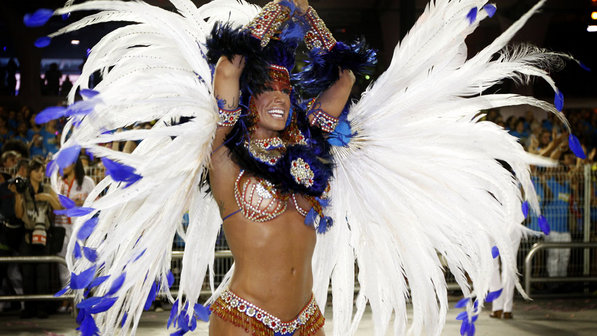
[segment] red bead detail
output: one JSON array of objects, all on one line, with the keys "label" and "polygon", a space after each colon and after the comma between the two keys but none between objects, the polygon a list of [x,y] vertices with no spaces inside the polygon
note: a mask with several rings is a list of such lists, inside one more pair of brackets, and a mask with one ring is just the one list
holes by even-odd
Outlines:
[{"label": "red bead detail", "polygon": [[243,304],[242,303],[239,307],[239,310],[244,310],[245,309],[245,305]]}]

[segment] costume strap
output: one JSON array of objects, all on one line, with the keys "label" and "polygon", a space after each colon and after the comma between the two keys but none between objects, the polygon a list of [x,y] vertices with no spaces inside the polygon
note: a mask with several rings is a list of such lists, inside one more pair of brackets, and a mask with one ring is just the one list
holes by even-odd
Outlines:
[{"label": "costume strap", "polygon": [[279,31],[282,25],[291,15],[291,8],[272,2],[267,3],[259,14],[247,25],[247,28],[253,37],[261,41],[261,47],[265,47],[273,36]]},{"label": "costume strap", "polygon": [[323,21],[318,15],[316,11],[310,6],[303,17],[303,18],[308,25],[309,29],[305,35],[304,40],[309,50],[311,50],[315,48],[322,49],[329,51],[336,45],[336,41],[332,34],[327,27]]},{"label": "costume strap", "polygon": [[312,98],[307,105],[307,116],[312,115],[315,117],[310,121],[311,126],[317,125],[325,132],[329,133],[333,132],[337,125],[340,119],[326,113],[320,108],[320,104],[317,100],[317,98]]},{"label": "costume strap", "polygon": [[221,108],[218,109],[218,115],[219,117],[218,126],[229,127],[230,127],[234,126],[240,117],[242,111],[241,107],[236,108],[238,109],[232,110],[228,110]]}]

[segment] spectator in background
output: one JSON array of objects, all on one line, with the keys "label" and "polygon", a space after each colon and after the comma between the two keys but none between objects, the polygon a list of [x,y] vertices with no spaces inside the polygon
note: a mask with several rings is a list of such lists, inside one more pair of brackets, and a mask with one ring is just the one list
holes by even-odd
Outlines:
[{"label": "spectator in background", "polygon": [[45,158],[49,157],[48,156],[48,152],[44,144],[42,135],[36,134],[33,137],[32,141],[29,142],[29,150],[31,157],[39,156]]},{"label": "spectator in background", "polygon": [[[48,185],[43,184],[45,166],[44,162],[35,159],[30,162],[28,173],[29,186],[19,192],[14,187],[15,197],[15,216],[23,221],[25,230],[24,238],[21,242],[19,251],[22,256],[42,256],[50,254],[47,239],[47,232],[51,226],[52,209],[60,209],[61,205],[56,194]],[[29,264],[25,262],[22,267],[24,294],[45,294],[50,292],[50,268],[48,263]],[[48,318],[48,308],[45,302],[27,301],[21,314],[21,318],[29,318],[35,316],[42,318]]]},{"label": "spectator in background", "polygon": [[27,135],[27,129],[28,131],[27,124],[24,122],[20,122],[17,127],[16,129],[16,133],[14,134],[12,138],[13,140],[17,140],[27,144],[29,141]]},{"label": "spectator in background", "polygon": [[[29,142],[33,140],[35,134],[40,135],[41,135],[42,131],[42,127],[35,122],[35,118],[38,114],[31,114],[29,120],[29,128],[27,131],[27,138]],[[43,140],[43,136],[42,134],[42,138]]]},{"label": "spectator in background", "polygon": [[529,136],[529,132],[525,130],[525,123],[523,118],[519,118],[515,120],[514,125],[515,125],[514,129],[509,132],[512,135],[520,139],[519,140],[520,144],[525,144],[527,139]]},{"label": "spectator in background", "polygon": [[60,94],[61,96],[66,97],[70,91],[72,89],[73,85],[72,81],[71,81],[69,76],[67,75],[65,79],[62,83],[60,89]]},{"label": "spectator in background", "polygon": [[41,134],[44,140],[44,145],[47,151],[52,154],[56,153],[59,149],[60,133],[56,126],[56,120],[51,120],[45,124],[44,128],[42,129]]},{"label": "spectator in background", "polygon": [[45,72],[44,79],[44,83],[45,91],[47,95],[53,95],[58,96],[60,92],[60,79],[62,76],[62,74],[58,67],[58,63],[51,63],[49,69]]},{"label": "spectator in background", "polygon": [[[61,195],[65,196],[74,201],[77,206],[82,206],[86,198],[96,185],[90,177],[86,176],[84,167],[80,158],[75,163],[63,169],[63,175],[58,184],[58,191]],[[57,255],[64,257],[66,254],[67,246],[72,233],[72,225],[75,219],[62,215],[56,215],[56,225],[65,228],[65,234],[63,248]],[[70,278],[70,271],[63,265],[59,265],[60,278],[62,286],[66,286]],[[59,312],[66,312],[69,308],[69,301],[63,301],[59,308]]]},{"label": "spectator in background", "polygon": [[10,150],[7,151],[4,151],[0,157],[0,163],[2,171],[1,170],[2,174],[0,174],[0,183],[4,182],[12,177],[11,170],[15,168],[21,156],[18,152]]},{"label": "spectator in background", "polygon": [[16,113],[13,109],[9,110],[7,120],[8,128],[12,131],[14,132],[17,128],[18,124],[16,118]]},{"label": "spectator in background", "polygon": [[0,142],[4,143],[12,137],[13,133],[8,127],[7,121],[4,117],[0,117]]}]

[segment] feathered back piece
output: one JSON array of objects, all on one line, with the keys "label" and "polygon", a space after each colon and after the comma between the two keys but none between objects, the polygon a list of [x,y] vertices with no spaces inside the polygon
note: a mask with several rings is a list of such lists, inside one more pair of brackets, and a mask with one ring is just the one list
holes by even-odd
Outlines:
[{"label": "feathered back piece", "polygon": [[[180,333],[195,328],[197,318],[207,319],[207,309],[197,303],[203,280],[209,268],[210,282],[213,290],[213,266],[215,239],[222,223],[213,197],[201,188],[201,182],[209,164],[212,142],[218,122],[217,105],[212,93],[212,72],[207,57],[206,41],[216,22],[225,20],[232,28],[244,25],[258,13],[259,8],[243,1],[217,0],[198,8],[189,0],[172,0],[175,11],[169,11],[137,1],[90,1],[51,11],[40,10],[28,18],[30,23],[43,24],[51,15],[61,15],[76,11],[97,11],[42,40],[99,23],[121,21],[132,23],[108,33],[91,51],[80,76],[69,96],[70,107],[48,109],[38,115],[38,123],[63,116],[70,117],[61,140],[62,148],[47,169],[55,183],[60,170],[74,162],[81,149],[103,160],[107,177],[98,184],[80,209],[64,198],[65,214],[79,217],[74,226],[74,236],[68,247],[67,261],[73,273],[67,290],[77,293],[80,329],[84,335],[110,335],[135,333],[142,311],[149,306],[160,290],[173,300],[168,289],[173,280],[170,270],[172,242],[176,232],[186,240],[178,297],[169,322],[180,328]],[[110,149],[106,144],[122,141],[135,141],[140,143],[131,154]],[[101,82],[92,90],[88,89],[89,77],[97,72],[101,73]],[[185,231],[181,225],[183,213],[189,211],[189,226]],[[155,122],[151,129],[135,128],[136,123]],[[76,89],[80,89],[83,100],[73,103]]]}]

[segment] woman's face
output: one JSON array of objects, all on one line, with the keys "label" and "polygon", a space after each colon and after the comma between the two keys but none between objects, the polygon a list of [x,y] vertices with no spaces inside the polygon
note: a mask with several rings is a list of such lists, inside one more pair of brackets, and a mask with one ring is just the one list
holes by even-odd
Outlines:
[{"label": "woman's face", "polygon": [[29,179],[32,181],[38,182],[42,182],[44,178],[44,168],[42,167],[37,168],[39,169],[33,170],[30,173]]},{"label": "woman's face", "polygon": [[289,115],[290,103],[290,98],[287,93],[280,91],[266,91],[254,97],[255,101],[255,105],[259,119],[257,123],[257,127],[270,131],[280,131],[284,130]]}]

